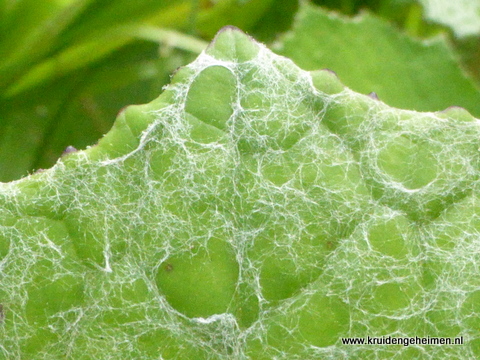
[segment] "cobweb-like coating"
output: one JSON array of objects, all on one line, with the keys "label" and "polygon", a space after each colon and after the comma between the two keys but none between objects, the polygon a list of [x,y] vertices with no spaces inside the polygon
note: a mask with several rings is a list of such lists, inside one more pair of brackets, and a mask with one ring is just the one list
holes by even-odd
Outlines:
[{"label": "cobweb-like coating", "polygon": [[[480,201],[478,194],[480,123],[463,110],[453,108],[441,113],[418,113],[392,109],[379,101],[345,89],[330,71],[305,72],[233,28],[225,28],[195,62],[177,72],[163,94],[150,104],[128,108],[118,118],[113,128],[95,147],[66,156],[48,171],[0,186],[0,358],[9,359],[376,359],[411,359],[473,358],[480,357]],[[464,345],[343,345],[342,337],[464,337]]]}]

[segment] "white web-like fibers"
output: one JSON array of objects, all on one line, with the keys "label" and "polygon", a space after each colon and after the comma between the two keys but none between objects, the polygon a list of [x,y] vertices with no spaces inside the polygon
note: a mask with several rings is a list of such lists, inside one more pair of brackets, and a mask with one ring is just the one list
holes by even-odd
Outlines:
[{"label": "white web-like fibers", "polygon": [[[466,342],[480,340],[478,305],[468,308],[480,289],[480,205],[477,197],[479,130],[477,121],[462,122],[432,113],[424,114],[398,111],[347,89],[333,96],[314,88],[311,75],[259,45],[259,55],[246,62],[223,61],[205,53],[187,67],[191,75],[167,88],[175,100],[155,112],[155,119],[142,134],[138,146],[123,156],[93,162],[86,156],[76,154],[76,167],[61,162],[32,182],[32,189],[22,188],[22,181],[1,185],[0,194],[6,205],[0,209],[0,240],[8,243],[8,252],[0,262],[0,297],[9,320],[0,326],[0,358],[21,360],[23,347],[38,329],[59,338],[47,344],[34,359],[127,359],[184,359],[193,356],[200,359],[270,359],[425,358],[475,358],[472,346],[434,346],[341,345],[340,336],[464,336]],[[258,313],[248,326],[242,326],[235,314],[235,299],[226,312],[203,318],[190,318],[173,308],[157,285],[154,276],[163,262],[172,257],[200,251],[216,236],[229,244],[239,268],[236,289],[245,289],[258,303]],[[217,66],[229,69],[237,84],[231,115],[221,132],[197,119],[190,121],[185,109],[192,85],[205,68]],[[320,296],[333,298],[348,309],[349,319],[332,343],[322,347],[302,332],[301,313],[307,311],[313,324],[322,324],[323,309],[310,306]],[[48,321],[34,325],[26,317],[44,319],[27,305],[46,272],[45,285],[56,280],[79,284],[83,298],[46,316]],[[425,166],[435,174],[419,185],[384,165],[380,158],[398,161],[388,153],[397,140],[406,145],[403,151],[422,151],[430,165],[412,155],[406,167]],[[283,261],[287,270],[302,280],[295,292],[273,301],[262,274],[264,263],[271,258]],[[159,349],[146,348],[148,336],[155,336],[173,349],[167,356]],[[194,135],[195,122],[216,134],[216,140],[200,139]],[[376,227],[392,224],[384,245],[372,236]],[[359,123],[342,132],[336,133],[337,122]],[[389,290],[405,296],[397,302],[388,297]],[[292,338],[274,339],[279,328]],[[77,254],[86,248],[92,250],[81,260]],[[367,104],[364,113],[357,104]],[[320,246],[329,250],[315,253]],[[88,245],[75,247],[73,241]],[[329,110],[338,111],[328,118]]]}]

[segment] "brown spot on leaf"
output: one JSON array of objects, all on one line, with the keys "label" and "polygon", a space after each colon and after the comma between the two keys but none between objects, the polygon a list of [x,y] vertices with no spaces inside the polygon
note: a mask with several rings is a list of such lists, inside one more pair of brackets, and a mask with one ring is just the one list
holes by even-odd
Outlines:
[{"label": "brown spot on leaf", "polygon": [[173,265],[169,263],[168,262],[165,266],[165,271],[168,272],[174,271],[173,270]]},{"label": "brown spot on leaf", "polygon": [[330,73],[334,75],[338,78],[338,74],[334,71],[328,68],[325,68],[321,70],[324,71],[325,71]]},{"label": "brown spot on leaf", "polygon": [[330,240],[329,239],[326,243],[326,248],[329,250],[333,250],[335,246],[335,245],[334,241]]}]

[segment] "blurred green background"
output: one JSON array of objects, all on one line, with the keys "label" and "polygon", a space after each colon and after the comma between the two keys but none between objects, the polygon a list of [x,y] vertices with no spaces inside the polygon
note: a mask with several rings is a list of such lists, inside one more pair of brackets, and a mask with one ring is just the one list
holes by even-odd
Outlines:
[{"label": "blurred green background", "polygon": [[[337,0],[311,1],[281,0],[0,0],[0,182],[18,179],[38,169],[52,166],[67,146],[71,145],[79,149],[94,145],[111,127],[117,113],[127,105],[149,102],[160,94],[175,69],[192,61],[208,44],[220,28],[226,25],[235,25],[279,53],[290,57],[300,66],[306,68],[329,68],[337,72],[344,83],[356,91],[364,92],[375,91],[387,104],[417,110],[441,110],[451,105],[464,106],[476,116],[480,117],[480,36],[474,31],[465,35],[456,28],[428,15],[428,0]],[[363,21],[351,20],[360,15]],[[395,86],[400,82],[406,86]]]}]

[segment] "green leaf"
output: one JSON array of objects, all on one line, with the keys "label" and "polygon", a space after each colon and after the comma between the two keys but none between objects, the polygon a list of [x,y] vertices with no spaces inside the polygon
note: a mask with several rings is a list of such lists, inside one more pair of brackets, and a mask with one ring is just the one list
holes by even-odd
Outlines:
[{"label": "green leaf", "polygon": [[[161,96],[149,104],[127,107],[118,117],[112,129],[94,147],[64,156],[53,168],[14,182],[0,184],[0,263],[1,354],[4,358],[51,359],[227,359],[420,358],[474,358],[480,356],[478,321],[480,310],[478,303],[479,222],[478,201],[480,121],[459,107],[431,114],[400,110],[345,88],[331,71],[304,71],[233,27],[226,27],[193,63],[177,71]],[[464,346],[344,345],[341,338],[369,336],[425,337],[464,336]]]},{"label": "green leaf", "polygon": [[318,7],[304,4],[297,15],[293,30],[285,35],[276,50],[280,54],[287,56],[302,68],[309,70],[328,68],[336,72],[341,80],[350,88],[364,94],[375,92],[381,100],[395,107],[420,111],[438,111],[453,105],[464,107],[476,116],[480,116],[480,93],[471,80],[464,75],[450,49],[441,37],[427,42],[416,40],[398,31],[394,27],[370,14],[366,13],[352,19],[330,13]]},{"label": "green leaf", "polygon": [[143,25],[137,25],[133,26],[122,26],[104,34],[99,38],[82,42],[71,47],[55,56],[51,57],[35,66],[23,76],[19,78],[15,84],[5,92],[5,97],[11,97],[19,94],[27,90],[54,78],[67,74],[84,67],[101,59],[115,50],[124,46],[136,38],[154,41],[197,53],[206,45],[200,40],[169,30]]},{"label": "green leaf", "polygon": [[226,0],[224,1],[215,1],[215,6],[210,9],[205,9],[198,14],[197,23],[197,30],[201,32],[210,38],[222,27],[228,25],[234,25],[244,29],[249,29],[254,27],[257,23],[261,21],[263,16],[267,13],[269,9],[276,0]]},{"label": "green leaf", "polygon": [[265,42],[270,43],[280,34],[288,30],[291,26],[294,16],[298,10],[299,4],[299,0],[274,0],[271,4],[269,9],[264,13],[261,19],[257,23],[255,27],[250,30],[252,35]]},{"label": "green leaf", "polygon": [[112,126],[113,120],[121,108],[133,102],[142,103],[154,98],[165,84],[169,82],[171,72],[181,65],[193,59],[191,54],[171,49],[169,57],[158,58],[158,47],[152,43],[130,45],[99,62],[96,67],[80,70],[66,77],[62,77],[51,84],[41,86],[8,100],[0,101],[0,162],[0,181],[8,181],[20,178],[38,169],[51,167],[58,159],[66,147],[71,145],[77,148],[83,148],[94,144]]},{"label": "green leaf", "polygon": [[0,45],[0,53],[2,57],[0,64],[0,88],[4,87],[24,70],[49,53],[56,44],[60,35],[93,0],[45,1],[41,3],[30,0],[16,1],[11,7],[1,26]]},{"label": "green leaf", "polygon": [[[195,38],[170,30],[159,29],[158,25],[174,25],[181,27],[185,25],[183,18],[190,10],[190,3],[185,1],[168,2],[144,0],[125,6],[124,2],[71,0],[67,1],[48,1],[38,4],[29,0],[1,3],[3,20],[0,24],[0,93],[0,181],[8,181],[19,178],[40,168],[51,167],[68,144],[83,148],[92,144],[111,127],[114,117],[121,108],[133,102],[143,103],[152,99],[169,80],[169,74],[176,68],[191,60],[191,55],[176,48],[199,53],[206,44]],[[92,26],[99,20],[103,21],[101,26]],[[157,44],[162,45],[160,55]]]}]

